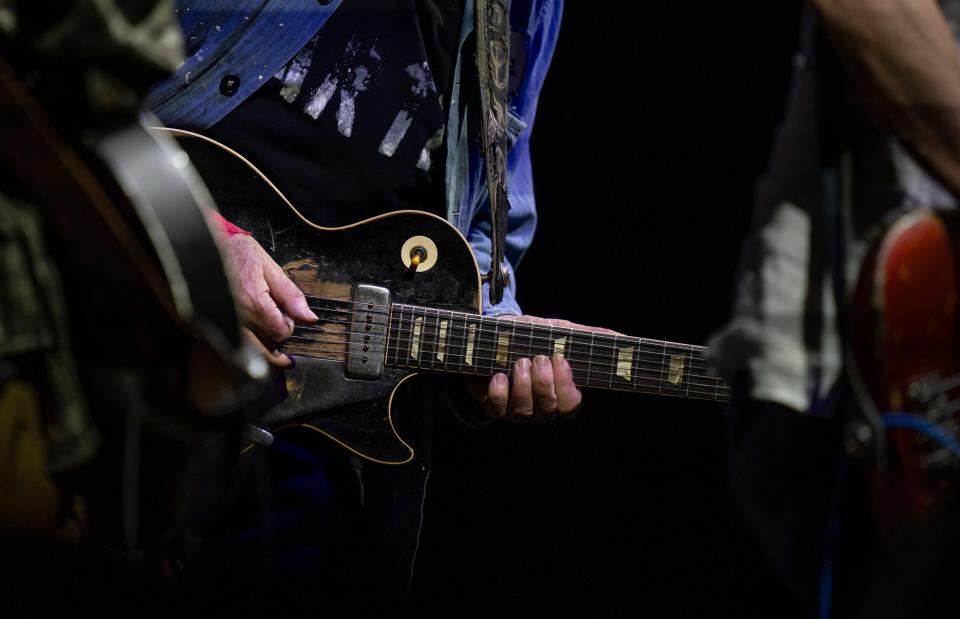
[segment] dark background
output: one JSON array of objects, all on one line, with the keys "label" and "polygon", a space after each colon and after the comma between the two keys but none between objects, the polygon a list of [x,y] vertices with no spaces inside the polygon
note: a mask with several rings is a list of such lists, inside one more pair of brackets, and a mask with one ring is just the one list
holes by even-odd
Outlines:
[{"label": "dark background", "polygon": [[[520,300],[527,313],[605,326],[631,335],[700,344],[728,318],[733,271],[749,220],[754,184],[762,171],[786,91],[802,3],[763,0],[613,3],[568,0],[558,49],[542,95],[532,142],[540,220],[536,240],[519,269]],[[737,510],[726,478],[723,409],[716,404],[589,391],[576,419],[556,427],[502,424],[471,431],[448,419],[440,420],[417,579],[431,590],[424,607],[437,614],[558,614],[564,616],[799,616],[799,610],[776,577]]]}]

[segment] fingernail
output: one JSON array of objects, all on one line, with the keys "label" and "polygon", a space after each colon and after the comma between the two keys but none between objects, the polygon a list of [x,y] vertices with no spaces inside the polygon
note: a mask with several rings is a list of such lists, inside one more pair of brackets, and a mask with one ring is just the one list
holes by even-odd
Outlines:
[{"label": "fingernail", "polygon": [[284,315],[283,317],[288,329],[288,335],[294,333],[295,324],[293,320],[288,316]]},{"label": "fingernail", "polygon": [[507,385],[507,375],[500,373],[493,375],[492,381],[494,385],[498,387],[502,387]]},{"label": "fingernail", "polygon": [[526,358],[521,358],[516,361],[518,369],[527,370],[529,369],[531,363],[530,359]]},{"label": "fingernail", "polygon": [[295,357],[292,356],[284,353],[284,354],[288,360],[289,360],[290,364],[288,369],[294,369],[296,366],[296,361]]},{"label": "fingernail", "polygon": [[305,298],[301,298],[297,300],[297,306],[300,311],[303,315],[307,316],[316,321],[320,319],[318,317],[314,312],[310,310],[309,306]]},{"label": "fingernail", "polygon": [[545,356],[541,355],[534,358],[534,363],[537,367],[541,368],[545,368],[549,366],[551,362],[549,358]]}]

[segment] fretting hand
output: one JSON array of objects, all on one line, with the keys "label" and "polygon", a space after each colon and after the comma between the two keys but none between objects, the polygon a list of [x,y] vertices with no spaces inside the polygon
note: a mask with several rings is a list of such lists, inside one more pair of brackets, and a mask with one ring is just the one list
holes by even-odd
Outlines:
[{"label": "fretting hand", "polygon": [[[495,418],[526,422],[549,420],[556,415],[569,416],[581,405],[582,394],[574,382],[573,373],[568,361],[562,356],[549,357],[541,355],[533,358],[521,358],[514,363],[511,381],[504,372],[496,374],[489,380],[467,380],[466,385],[471,394],[479,401],[488,415]],[[525,315],[521,316],[500,316],[498,320],[513,320],[567,329],[574,329],[615,335],[614,331],[582,325],[559,319],[550,319]]]}]

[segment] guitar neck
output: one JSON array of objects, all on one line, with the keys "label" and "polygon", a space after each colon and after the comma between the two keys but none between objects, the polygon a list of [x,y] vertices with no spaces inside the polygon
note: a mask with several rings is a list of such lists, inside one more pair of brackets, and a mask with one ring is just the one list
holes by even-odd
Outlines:
[{"label": "guitar neck", "polygon": [[641,338],[600,333],[393,303],[391,307],[385,361],[388,366],[464,375],[490,376],[500,372],[511,374],[515,360],[542,355],[564,357],[571,366],[575,383],[580,387],[644,393],[727,402],[730,390],[726,383],[712,374],[703,347]]}]

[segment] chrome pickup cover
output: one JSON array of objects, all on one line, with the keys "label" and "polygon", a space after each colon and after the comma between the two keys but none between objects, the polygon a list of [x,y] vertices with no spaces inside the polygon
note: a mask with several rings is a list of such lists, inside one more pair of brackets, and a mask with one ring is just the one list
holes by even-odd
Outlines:
[{"label": "chrome pickup cover", "polygon": [[390,290],[379,286],[361,284],[356,286],[353,297],[352,319],[349,334],[346,368],[347,377],[363,379],[380,379],[383,374],[389,322],[390,300]]}]

